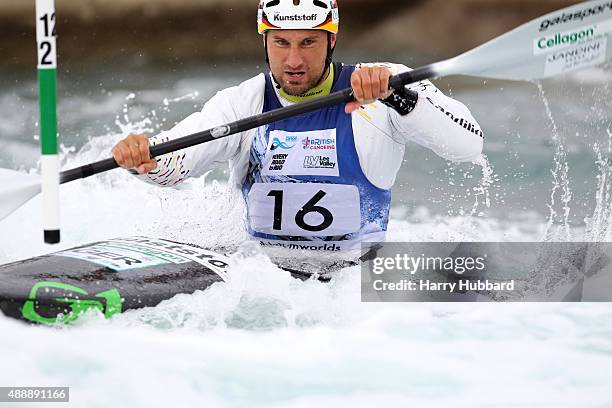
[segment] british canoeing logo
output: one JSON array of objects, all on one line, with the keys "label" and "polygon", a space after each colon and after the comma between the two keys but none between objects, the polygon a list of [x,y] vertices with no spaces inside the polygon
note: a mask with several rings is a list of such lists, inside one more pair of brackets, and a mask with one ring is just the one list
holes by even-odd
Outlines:
[{"label": "british canoeing logo", "polygon": [[336,150],[336,140],[332,138],[324,138],[306,137],[302,142],[304,150]]}]

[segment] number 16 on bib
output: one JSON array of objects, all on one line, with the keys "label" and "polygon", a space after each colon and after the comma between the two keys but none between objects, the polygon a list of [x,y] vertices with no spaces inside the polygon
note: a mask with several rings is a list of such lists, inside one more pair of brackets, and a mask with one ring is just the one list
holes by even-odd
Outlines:
[{"label": "number 16 on bib", "polygon": [[325,184],[315,183],[255,183],[249,193],[249,221],[251,227],[255,232],[279,236],[321,237],[343,235],[358,232],[361,226],[360,196],[357,187],[352,185]]}]

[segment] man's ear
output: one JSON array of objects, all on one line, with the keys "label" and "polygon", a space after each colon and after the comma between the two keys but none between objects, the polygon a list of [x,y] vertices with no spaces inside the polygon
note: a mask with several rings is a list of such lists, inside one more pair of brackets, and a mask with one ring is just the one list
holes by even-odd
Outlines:
[{"label": "man's ear", "polygon": [[336,46],[337,34],[333,34],[333,32],[330,37],[331,45],[332,50]]}]

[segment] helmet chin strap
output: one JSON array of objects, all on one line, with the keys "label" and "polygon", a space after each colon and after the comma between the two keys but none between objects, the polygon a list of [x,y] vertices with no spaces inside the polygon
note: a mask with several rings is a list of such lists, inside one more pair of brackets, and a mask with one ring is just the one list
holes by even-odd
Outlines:
[{"label": "helmet chin strap", "polygon": [[[322,83],[328,70],[328,69],[332,62],[333,54],[335,47],[332,47],[331,37],[331,33],[327,31],[327,52],[322,74],[321,75],[315,87]],[[267,63],[271,73],[277,89],[281,89],[282,87],[279,82],[275,77],[270,65],[267,42],[267,33],[264,33],[264,41],[265,59]]]},{"label": "helmet chin strap", "polygon": [[265,56],[265,60],[268,66],[275,85],[277,89],[281,89],[282,87],[279,82],[275,77],[270,65],[268,50],[267,40],[268,32],[264,33],[264,44]]},{"label": "helmet chin strap", "polygon": [[324,79],[325,79],[325,75],[328,71],[330,64],[331,66],[333,54],[334,49],[331,44],[331,33],[327,31],[327,50],[325,63],[323,69],[323,71],[318,81],[317,80],[317,85],[321,84]]}]

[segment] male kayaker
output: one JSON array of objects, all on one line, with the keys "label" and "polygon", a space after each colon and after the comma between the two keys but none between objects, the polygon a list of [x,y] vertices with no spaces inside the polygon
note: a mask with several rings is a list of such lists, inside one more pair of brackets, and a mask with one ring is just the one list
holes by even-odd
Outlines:
[{"label": "male kayaker", "polygon": [[[170,130],[150,138],[145,135],[130,135],[114,147],[113,156],[120,166],[137,171],[144,180],[163,186],[173,186],[189,177],[201,176],[217,165],[230,163],[233,183],[241,189],[246,203],[248,234],[264,246],[306,251],[317,256],[358,248],[361,241],[384,241],[389,217],[392,187],[403,160],[405,144],[412,141],[429,148],[443,158],[458,162],[473,161],[480,157],[483,145],[483,133],[465,105],[446,96],[427,80],[393,92],[388,89],[390,76],[409,69],[403,65],[387,64],[363,64],[355,66],[331,62],[340,22],[336,0],[262,0],[259,5],[258,24],[270,70],[231,88],[220,91],[206,103],[201,112],[194,113]],[[357,102],[327,108],[153,159],[149,156],[149,146],[282,107],[316,98],[351,86]]]}]

